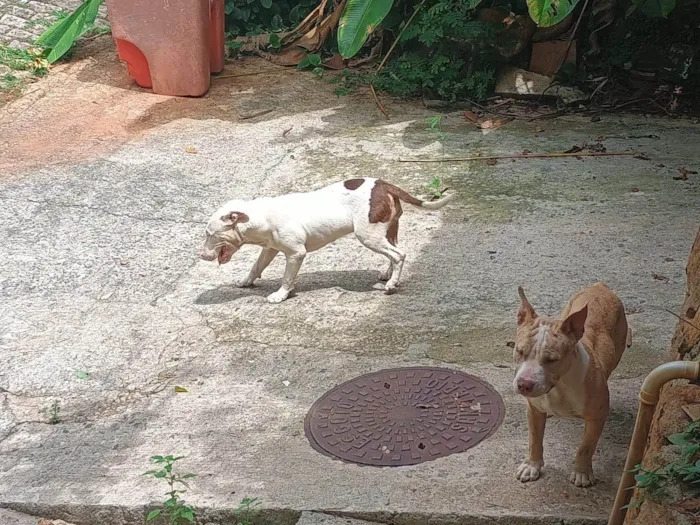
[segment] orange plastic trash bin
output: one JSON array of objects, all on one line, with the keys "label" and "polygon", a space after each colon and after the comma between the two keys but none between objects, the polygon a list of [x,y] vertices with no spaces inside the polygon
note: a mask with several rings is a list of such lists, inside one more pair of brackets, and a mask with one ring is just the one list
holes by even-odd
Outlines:
[{"label": "orange plastic trash bin", "polygon": [[210,85],[210,74],[224,70],[224,0],[107,0],[108,14],[119,57],[127,63],[128,74],[141,87],[152,88],[155,93],[178,96],[200,96],[206,93]]}]

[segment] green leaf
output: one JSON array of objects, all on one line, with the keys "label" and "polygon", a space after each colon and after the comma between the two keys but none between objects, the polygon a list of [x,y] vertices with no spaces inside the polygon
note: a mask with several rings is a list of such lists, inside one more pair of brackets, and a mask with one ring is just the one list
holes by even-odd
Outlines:
[{"label": "green leaf", "polygon": [[290,11],[288,17],[291,23],[294,25],[298,24],[302,19],[303,17],[301,14],[301,6],[299,5],[295,5]]},{"label": "green leaf", "polygon": [[183,509],[180,514],[182,518],[186,519],[189,521],[194,521],[195,517],[195,515],[192,509],[188,508],[183,508]]},{"label": "green leaf", "polygon": [[151,511],[148,515],[146,519],[148,521],[150,521],[154,519],[160,515],[161,514],[161,510],[160,509],[156,509],[156,510]]},{"label": "green leaf", "polygon": [[673,444],[678,445],[686,445],[692,437],[685,433],[676,433],[668,436],[668,440]]},{"label": "green leaf", "polygon": [[277,34],[275,33],[271,33],[269,37],[270,45],[275,49],[279,49],[281,46],[281,40]]},{"label": "green leaf", "polygon": [[103,0],[85,0],[69,17],[55,24],[39,37],[36,44],[52,49],[47,58],[50,63],[55,62],[71,49],[77,38],[83,34],[93,25],[98,12],[99,7]]},{"label": "green leaf", "polygon": [[527,4],[530,16],[536,23],[539,27],[550,27],[560,22],[570,14],[579,2],[579,0],[527,0]]},{"label": "green leaf", "polygon": [[160,479],[166,477],[167,473],[164,471],[160,471],[154,474],[155,479],[156,478]]},{"label": "green leaf", "polygon": [[309,54],[308,57],[309,63],[314,66],[319,66],[321,63],[321,58],[319,55],[315,54]]},{"label": "green leaf", "polygon": [[634,4],[647,16],[654,18],[662,18],[667,17],[676,6],[676,0],[633,0]]},{"label": "green leaf", "polygon": [[83,15],[87,9],[91,0],[87,0],[82,4],[72,13],[67,17],[57,21],[51,26],[36,40],[36,44],[48,48],[53,48],[59,41],[61,37],[71,25],[75,23],[79,17]]},{"label": "green leaf", "polygon": [[164,461],[166,459],[162,456],[152,456],[150,459],[152,462],[159,463]]},{"label": "green leaf", "polygon": [[89,378],[89,373],[84,371],[76,371],[75,373],[78,378],[83,379],[85,380]]},{"label": "green leaf", "polygon": [[260,5],[266,9],[269,9],[272,5],[272,0],[260,0]]},{"label": "green leaf", "polygon": [[54,63],[70,50],[73,45],[80,34],[82,34],[85,24],[86,14],[84,10],[76,20],[75,23],[69,26],[60,38],[47,57],[48,63]]},{"label": "green leaf", "polygon": [[348,0],[340,19],[338,27],[338,49],[343,58],[350,58],[357,54],[367,39],[392,8],[393,0]]},{"label": "green leaf", "polygon": [[175,386],[175,392],[178,393],[187,393],[188,391],[189,390],[185,388],[180,386]]},{"label": "green leaf", "polygon": [[83,33],[92,27],[95,21],[99,11],[99,8],[103,0],[91,0],[86,10],[85,23]]},{"label": "green leaf", "polygon": [[197,475],[192,473],[189,473],[182,476],[182,479],[189,479],[197,477]]},{"label": "green leaf", "polygon": [[303,58],[302,59],[297,66],[297,69],[302,70],[310,66],[310,62],[308,56],[308,55]]}]

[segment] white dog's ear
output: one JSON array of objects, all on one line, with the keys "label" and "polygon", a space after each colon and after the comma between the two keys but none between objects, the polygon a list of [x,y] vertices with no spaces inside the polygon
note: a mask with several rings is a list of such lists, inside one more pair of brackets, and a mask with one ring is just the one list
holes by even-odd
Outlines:
[{"label": "white dog's ear", "polygon": [[562,332],[576,341],[580,340],[583,335],[585,322],[587,318],[588,309],[586,303],[578,310],[572,313],[562,322],[561,327]]},{"label": "white dog's ear", "polygon": [[221,220],[226,223],[231,223],[229,224],[234,225],[237,223],[245,223],[249,221],[248,215],[242,212],[235,211],[221,217]]},{"label": "white dog's ear", "polygon": [[518,313],[517,318],[517,323],[519,326],[538,317],[534,309],[526,297],[524,291],[522,287],[518,287],[518,292],[521,302]]}]

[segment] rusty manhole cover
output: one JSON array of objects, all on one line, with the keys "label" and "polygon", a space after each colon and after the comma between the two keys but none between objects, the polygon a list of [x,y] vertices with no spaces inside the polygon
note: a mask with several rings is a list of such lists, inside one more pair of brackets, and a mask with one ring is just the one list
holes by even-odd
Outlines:
[{"label": "rusty manhole cover", "polygon": [[306,418],[305,425],[306,434],[312,446],[319,452],[341,460],[365,465],[384,466],[413,465],[469,449],[493,434],[502,422],[505,411],[501,397],[485,382],[471,375],[450,369],[421,367],[391,369],[364,375],[343,384],[326,393],[313,405]]}]

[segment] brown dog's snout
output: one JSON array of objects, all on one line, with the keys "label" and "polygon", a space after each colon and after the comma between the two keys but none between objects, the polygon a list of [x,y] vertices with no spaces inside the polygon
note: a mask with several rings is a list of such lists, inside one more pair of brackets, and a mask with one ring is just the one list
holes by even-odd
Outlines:
[{"label": "brown dog's snout", "polygon": [[535,384],[534,380],[529,379],[519,378],[516,383],[519,393],[526,395],[530,394],[534,390]]}]

